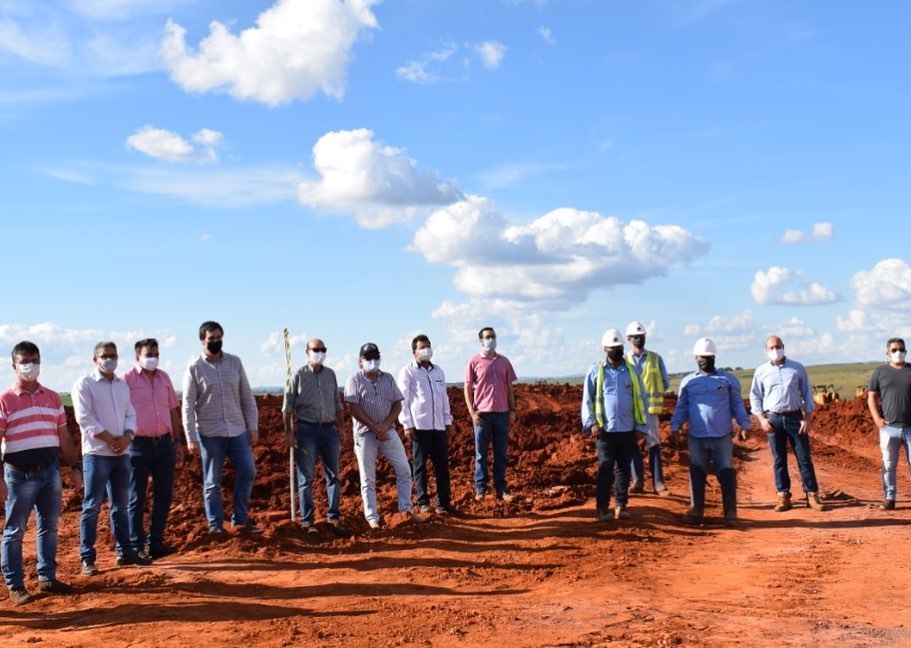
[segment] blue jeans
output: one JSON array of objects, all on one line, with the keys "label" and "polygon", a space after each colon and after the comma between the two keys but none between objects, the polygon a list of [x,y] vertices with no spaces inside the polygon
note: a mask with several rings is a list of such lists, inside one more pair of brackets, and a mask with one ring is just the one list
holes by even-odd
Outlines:
[{"label": "blue jeans", "polygon": [[334,424],[314,425],[299,419],[296,434],[296,441],[298,448],[294,451],[301,519],[305,522],[314,524],[313,483],[316,458],[321,458],[326,485],[328,505],[328,512],[327,516],[329,520],[338,520],[340,516],[340,500],[341,490],[339,479],[340,440]]},{"label": "blue jeans", "polygon": [[733,440],[731,434],[726,434],[718,437],[695,437],[688,434],[688,451],[691,464],[702,470],[705,475],[710,474],[709,465],[711,461],[714,467],[714,475],[719,475],[722,470],[733,467],[732,459],[733,453]]},{"label": "blue jeans", "polygon": [[[609,507],[611,486],[615,485],[615,492],[616,505],[625,507],[628,502],[628,490],[630,482],[630,467],[633,453],[639,451],[635,438],[635,431],[627,432],[604,432],[600,438],[595,439],[598,461],[598,466],[596,480],[596,506],[600,509]],[[614,472],[615,466],[617,471],[616,483],[614,479]]]},{"label": "blue jeans", "polygon": [[911,427],[887,426],[880,429],[880,446],[883,462],[882,474],[885,499],[896,500],[896,473],[901,447],[905,447],[906,459],[911,467]]},{"label": "blue jeans", "polygon": [[2,535],[2,570],[6,586],[11,589],[21,589],[25,586],[22,560],[22,542],[31,510],[36,509],[37,537],[36,535],[38,580],[56,580],[56,557],[58,541],[58,524],[61,508],[61,483],[59,465],[56,461],[51,465],[37,472],[27,473],[16,469],[8,464],[4,464],[4,477],[8,490],[8,496],[5,507],[5,523]]},{"label": "blue jeans", "polygon": [[112,532],[115,538],[115,549],[118,556],[131,553],[129,537],[129,522],[127,508],[131,470],[129,455],[111,456],[88,454],[83,456],[84,497],[80,523],[80,556],[82,560],[96,561],[96,551],[94,547],[97,536],[97,523],[106,490],[110,506],[110,523]]},{"label": "blue jeans", "polygon": [[507,491],[506,476],[508,441],[509,413],[483,412],[478,414],[482,421],[481,425],[474,425],[475,447],[475,464],[474,479],[477,493],[485,493],[488,487],[489,477],[487,459],[488,451],[492,440],[493,448],[493,480],[496,493],[501,494]]},{"label": "blue jeans", "polygon": [[150,518],[150,529],[148,540],[151,545],[162,544],[173,493],[173,482],[176,459],[173,441],[169,433],[158,437],[136,437],[129,447],[129,454],[132,471],[130,483],[129,514],[131,548],[136,551],[144,550],[147,538],[144,529],[143,521],[149,477],[152,478],[153,503]]},{"label": "blue jeans", "polygon": [[413,460],[412,464],[413,478],[418,506],[428,506],[430,500],[427,487],[427,468],[426,464],[429,456],[433,466],[436,484],[436,505],[446,507],[451,506],[450,474],[448,464],[449,460],[447,430],[415,430],[412,442],[412,452]]},{"label": "blue jeans", "polygon": [[773,432],[767,435],[773,461],[774,478],[777,492],[790,492],[791,483],[787,463],[789,442],[794,451],[801,477],[804,493],[818,493],[818,486],[810,452],[809,435],[799,433],[801,420],[801,415],[785,415],[770,413],[766,415],[773,428]]},{"label": "blue jeans", "polygon": [[203,470],[204,502],[207,521],[210,529],[223,529],[224,519],[224,511],[221,490],[221,482],[225,459],[230,459],[235,471],[235,481],[233,493],[233,507],[232,524],[241,525],[247,523],[249,501],[255,476],[255,466],[252,451],[247,433],[231,437],[213,437],[199,436]]}]

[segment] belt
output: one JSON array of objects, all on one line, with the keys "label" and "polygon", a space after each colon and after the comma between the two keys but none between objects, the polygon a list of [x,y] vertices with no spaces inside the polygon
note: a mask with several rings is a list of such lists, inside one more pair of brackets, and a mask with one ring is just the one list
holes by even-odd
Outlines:
[{"label": "belt", "polygon": [[319,427],[330,427],[335,425],[335,421],[325,422],[313,422],[300,419],[299,422],[303,424],[308,426]]},{"label": "belt", "polygon": [[8,465],[15,470],[28,474],[32,474],[40,472],[48,468],[53,465],[53,462],[48,462],[39,464],[32,466],[26,467],[18,466],[9,462],[4,462]]},{"label": "belt", "polygon": [[766,415],[789,416],[801,415],[802,413],[800,409],[784,411],[779,412],[767,411],[765,413]]},{"label": "belt", "polygon": [[152,436],[136,436],[133,441],[146,441],[157,444],[165,441],[166,440],[170,441],[172,438],[170,433],[164,433],[164,434]]}]

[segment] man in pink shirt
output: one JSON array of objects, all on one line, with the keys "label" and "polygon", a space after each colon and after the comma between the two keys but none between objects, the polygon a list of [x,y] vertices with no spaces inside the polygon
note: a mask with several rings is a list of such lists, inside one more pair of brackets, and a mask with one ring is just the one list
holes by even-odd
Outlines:
[{"label": "man in pink shirt", "polygon": [[[161,558],[173,553],[175,549],[165,542],[164,537],[173,492],[174,464],[184,456],[182,446],[177,442],[180,428],[180,413],[179,404],[169,375],[158,368],[160,354],[157,340],[152,337],[138,341],[134,346],[136,359],[134,366],[122,376],[130,387],[131,401],[136,413],[136,434],[128,449],[132,468],[128,509],[131,545],[134,552],[147,554],[152,558]],[[145,534],[143,520],[149,476],[152,480],[153,505],[151,510],[149,536]]]},{"label": "man in pink shirt", "polygon": [[497,498],[507,502],[513,499],[506,482],[506,474],[509,425],[514,421],[516,409],[513,385],[517,378],[509,359],[496,353],[496,331],[489,326],[480,330],[478,335],[482,350],[467,362],[465,371],[464,392],[467,407],[473,423],[475,438],[475,472],[476,500],[482,500],[486,495],[489,481],[487,459],[489,447],[493,443],[493,480]]}]

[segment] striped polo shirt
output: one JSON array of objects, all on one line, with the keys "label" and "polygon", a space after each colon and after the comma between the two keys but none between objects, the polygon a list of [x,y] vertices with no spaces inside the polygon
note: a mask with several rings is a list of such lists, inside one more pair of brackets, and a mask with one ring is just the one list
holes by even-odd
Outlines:
[{"label": "striped polo shirt", "polygon": [[0,394],[0,435],[2,439],[0,446],[5,460],[15,465],[19,465],[14,454],[21,453],[20,457],[32,456],[39,453],[29,451],[53,448],[54,457],[59,446],[58,427],[66,425],[66,417],[59,395],[39,384],[35,392],[29,392],[16,385]]},{"label": "striped polo shirt", "polygon": [[[361,370],[348,379],[345,389],[345,398],[346,402],[357,404],[368,418],[375,423],[380,423],[388,417],[395,401],[402,401],[404,397],[391,374],[380,371],[376,380],[370,380]],[[366,426],[354,419],[353,423],[354,435],[364,435],[370,433]]]}]

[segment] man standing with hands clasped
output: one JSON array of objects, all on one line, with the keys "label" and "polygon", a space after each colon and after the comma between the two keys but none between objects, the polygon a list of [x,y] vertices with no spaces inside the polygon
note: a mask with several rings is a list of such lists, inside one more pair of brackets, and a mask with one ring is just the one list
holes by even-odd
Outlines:
[{"label": "man standing with hands clasped", "polygon": [[793,448],[797,461],[808,508],[823,512],[828,508],[820,501],[815,471],[810,452],[809,436],[815,407],[807,374],[803,365],[785,356],[783,342],[778,336],[770,336],[766,341],[766,351],[769,361],[757,367],[753,376],[750,394],[751,409],[761,428],[767,435],[773,459],[774,478],[778,497],[774,510],[778,512],[786,511],[792,508],[789,476],[787,463],[788,443]]}]

